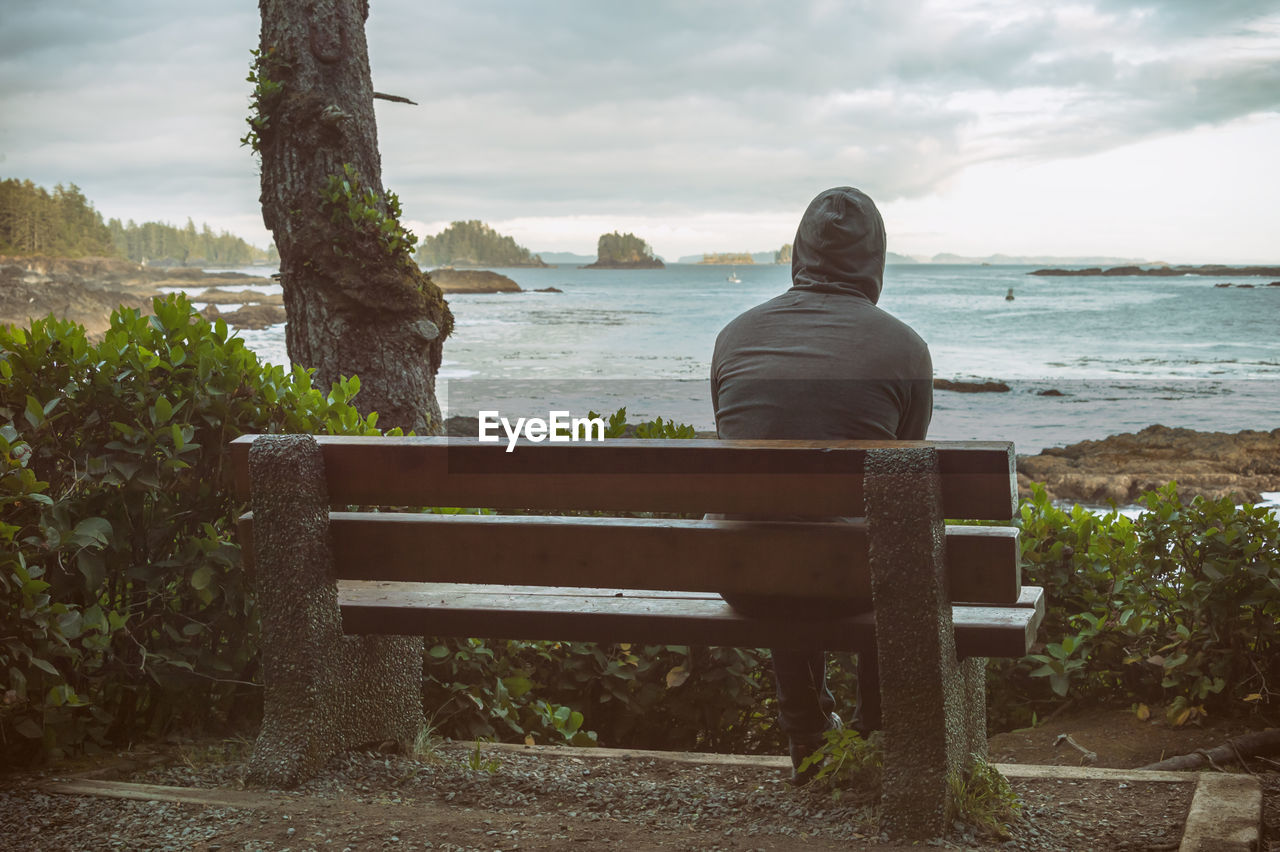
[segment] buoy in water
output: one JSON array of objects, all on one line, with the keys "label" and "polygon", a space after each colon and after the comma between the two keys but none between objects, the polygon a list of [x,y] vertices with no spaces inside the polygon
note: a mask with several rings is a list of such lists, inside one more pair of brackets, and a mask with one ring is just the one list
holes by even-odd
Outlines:
[{"label": "buoy in water", "polygon": [[1009,288],[1005,297],[1005,301],[1013,301],[1015,297],[1014,298],[1014,293],[1013,288]]}]

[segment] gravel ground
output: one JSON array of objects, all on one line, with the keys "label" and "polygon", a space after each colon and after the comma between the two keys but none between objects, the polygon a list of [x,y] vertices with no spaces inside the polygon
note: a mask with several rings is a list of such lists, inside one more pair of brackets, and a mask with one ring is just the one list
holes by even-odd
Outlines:
[{"label": "gravel ground", "polygon": [[[779,768],[754,765],[688,763],[642,757],[582,757],[556,754],[551,749],[477,751],[471,744],[445,743],[425,758],[354,752],[335,759],[323,773],[295,792],[245,789],[241,761],[209,762],[212,750],[179,752],[162,757],[163,765],[83,773],[137,783],[207,789],[215,804],[202,805],[49,794],[37,785],[66,775],[0,776],[0,850],[337,850],[654,849],[831,849],[862,845],[897,848],[879,838],[872,804],[847,793],[835,800],[829,792],[792,788]],[[1020,781],[1013,784],[1025,805],[1005,838],[980,835],[961,825],[938,847],[991,850],[1176,850],[1194,782],[1122,785],[1115,782]]]}]

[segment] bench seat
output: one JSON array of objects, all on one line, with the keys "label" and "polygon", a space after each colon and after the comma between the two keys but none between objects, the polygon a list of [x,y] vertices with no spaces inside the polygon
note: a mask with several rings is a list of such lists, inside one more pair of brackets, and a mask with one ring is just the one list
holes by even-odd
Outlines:
[{"label": "bench seat", "polygon": [[[649,590],[338,580],[338,600],[345,634],[427,635],[521,639],[747,647],[820,647],[836,652],[874,649],[875,621],[871,612],[839,620],[768,620],[740,615],[715,594]],[[1040,587],[1024,586],[1015,607],[955,604],[952,609],[957,651],[960,657],[1022,657],[1028,652],[1044,613],[1044,594]]]}]

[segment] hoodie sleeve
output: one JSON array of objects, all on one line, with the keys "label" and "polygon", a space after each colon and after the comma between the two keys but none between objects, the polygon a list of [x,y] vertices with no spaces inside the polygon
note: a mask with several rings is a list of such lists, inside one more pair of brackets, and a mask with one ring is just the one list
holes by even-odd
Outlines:
[{"label": "hoodie sleeve", "polygon": [[907,403],[900,419],[896,437],[900,440],[925,440],[931,420],[933,403],[932,368],[931,356],[926,346],[922,350],[921,357],[923,362],[917,375],[930,377],[910,380]]}]

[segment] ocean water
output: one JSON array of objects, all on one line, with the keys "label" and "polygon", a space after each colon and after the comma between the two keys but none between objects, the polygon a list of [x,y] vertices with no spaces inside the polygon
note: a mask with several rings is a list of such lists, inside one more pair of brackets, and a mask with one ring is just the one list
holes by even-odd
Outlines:
[{"label": "ocean water", "polygon": [[[929,344],[937,377],[965,381],[996,380],[1010,385],[1007,393],[936,392],[931,439],[1012,439],[1019,454],[1134,430],[1156,423],[1212,431],[1280,428],[1280,286],[1268,287],[1266,278],[1030,277],[1031,266],[918,265],[888,266],[880,306],[913,326]],[[504,269],[526,292],[449,296],[457,325],[446,345],[438,395],[450,414],[492,407],[512,416],[544,416],[553,408],[566,408],[576,415],[627,407],[629,419],[668,418],[706,430],[714,427],[706,381],[716,332],[739,312],[785,290],[790,284],[787,266],[745,266],[734,269],[741,283],[729,283],[727,267],[676,264],[662,270]],[[283,326],[240,335],[266,360],[284,363]],[[1214,284],[1227,280],[1256,286],[1216,288]],[[534,292],[550,286],[562,293]]]}]

